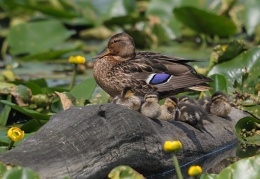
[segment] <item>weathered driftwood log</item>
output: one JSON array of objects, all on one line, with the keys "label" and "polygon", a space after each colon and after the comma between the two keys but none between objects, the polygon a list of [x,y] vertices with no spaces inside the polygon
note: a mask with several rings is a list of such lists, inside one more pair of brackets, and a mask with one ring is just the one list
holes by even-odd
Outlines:
[{"label": "weathered driftwood log", "polygon": [[242,112],[233,108],[228,120],[212,115],[210,116],[214,123],[205,126],[208,132],[203,133],[189,125],[182,122],[170,122],[148,119],[139,113],[120,106],[115,104],[106,104],[83,107],[73,107],[52,117],[48,123],[44,125],[41,129],[19,146],[11,150],[0,155],[0,161],[8,164],[12,164],[30,167],[39,173],[42,178],[60,178],[64,176],[75,178],[101,179],[106,177],[110,170],[116,166],[124,164],[130,166],[145,175],[156,174],[173,168],[172,155],[163,151],[163,145],[165,140],[180,140],[183,145],[183,151],[177,154],[181,164],[194,159],[200,154],[207,153],[236,139],[234,132],[234,126],[237,120],[246,115]]}]

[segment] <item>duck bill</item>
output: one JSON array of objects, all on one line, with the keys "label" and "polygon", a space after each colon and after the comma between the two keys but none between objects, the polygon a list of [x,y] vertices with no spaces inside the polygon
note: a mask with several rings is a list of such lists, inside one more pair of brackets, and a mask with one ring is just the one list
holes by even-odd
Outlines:
[{"label": "duck bill", "polygon": [[92,59],[96,59],[101,58],[107,55],[109,55],[110,52],[108,48],[105,48],[105,49],[93,57]]}]

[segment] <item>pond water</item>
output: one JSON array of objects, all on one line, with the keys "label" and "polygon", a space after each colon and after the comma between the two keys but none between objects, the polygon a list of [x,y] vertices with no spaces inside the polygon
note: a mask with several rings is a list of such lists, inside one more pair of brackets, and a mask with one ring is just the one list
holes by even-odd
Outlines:
[{"label": "pond water", "polygon": [[[236,158],[236,152],[238,144],[238,142],[236,141],[232,141],[234,142],[231,142],[225,146],[217,149],[207,154],[206,154],[199,156],[195,159],[194,160],[187,163],[181,165],[181,170],[184,178],[188,178],[187,172],[189,167],[193,165],[198,165],[202,167],[203,171],[203,173],[208,173],[213,174],[211,173],[217,174],[232,163],[232,158]],[[153,175],[147,176],[146,175],[147,179],[173,179],[177,178],[176,176],[175,169],[171,169],[173,170],[166,171],[160,174]]]}]

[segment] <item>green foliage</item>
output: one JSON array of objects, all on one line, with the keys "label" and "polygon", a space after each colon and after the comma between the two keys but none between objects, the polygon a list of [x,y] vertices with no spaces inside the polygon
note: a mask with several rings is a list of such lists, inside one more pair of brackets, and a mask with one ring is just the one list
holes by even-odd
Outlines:
[{"label": "green foliage", "polygon": [[236,124],[236,126],[235,126],[237,138],[242,142],[248,144],[253,144],[259,146],[260,146],[260,120],[257,119],[252,117],[247,117],[240,119]]},{"label": "green foliage", "polygon": [[212,89],[210,91],[211,95],[212,94],[217,91],[220,91],[227,92],[227,81],[225,77],[226,76],[224,76],[220,74],[213,74],[215,75],[211,75],[210,78],[213,79],[213,82],[210,82],[210,85]]},{"label": "green foliage", "polygon": [[255,179],[259,178],[260,172],[259,161],[260,163],[260,155],[256,155],[256,156],[239,160],[239,161],[232,164],[223,170],[218,174],[201,174],[203,175],[199,178],[202,179],[223,179],[223,178],[227,179],[240,178]]},{"label": "green foliage", "polygon": [[108,178],[113,179],[144,179],[143,175],[140,174],[133,169],[131,167],[122,165],[123,166],[114,167],[116,168],[112,169],[108,175]]},{"label": "green foliage", "polygon": [[223,16],[219,16],[212,13],[210,13],[200,9],[192,7],[181,7],[179,8],[175,8],[174,11],[175,16],[179,19],[182,23],[198,33],[202,33],[210,35],[227,36],[234,35],[236,31],[236,27],[234,23],[229,19]]},{"label": "green foliage", "polygon": [[3,163],[0,163],[0,178],[5,179],[40,179],[39,175],[34,171],[28,168],[21,167],[17,166],[13,167],[8,166],[10,167],[5,166]]},{"label": "green foliage", "polygon": [[[59,45],[65,41],[71,34],[72,36],[72,32],[67,30],[66,29],[62,24],[61,22],[52,20],[46,20],[48,21],[43,21],[26,23],[22,23],[18,25],[11,27],[7,37],[7,40],[10,46],[11,50],[10,52],[15,55],[23,53],[37,53],[41,52],[48,51]],[[47,37],[48,40],[46,40]]]}]

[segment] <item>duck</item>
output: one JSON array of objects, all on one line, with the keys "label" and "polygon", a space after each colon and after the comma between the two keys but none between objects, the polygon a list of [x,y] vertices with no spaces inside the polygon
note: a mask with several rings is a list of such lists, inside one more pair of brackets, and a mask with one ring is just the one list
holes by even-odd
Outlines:
[{"label": "duck", "polygon": [[160,106],[161,111],[161,115],[159,117],[160,121],[161,120],[169,121],[178,120],[180,116],[180,111],[177,106],[178,104],[178,99],[176,97],[172,96],[170,97],[165,98],[164,104]]},{"label": "duck", "polygon": [[214,114],[220,117],[227,117],[228,115],[231,111],[231,106],[229,101],[227,97],[223,92],[217,91],[212,95],[210,102],[208,103],[206,108],[209,113]]},{"label": "duck", "polygon": [[181,92],[193,90],[194,91],[206,91],[210,89],[209,85],[206,83],[212,81],[212,79],[197,73],[195,69],[187,63],[195,60],[188,60],[178,57],[172,57],[154,52],[136,52],[133,38],[126,33],[123,32],[113,35],[108,42],[107,46],[104,50],[93,57],[94,63],[93,72],[93,76],[99,86],[113,98],[120,95],[124,88],[127,86],[131,87],[135,95],[144,97],[147,93],[157,93],[159,99],[163,99]]},{"label": "duck", "polygon": [[189,124],[195,128],[202,132],[204,131],[208,132],[207,131],[204,126],[204,125],[209,124],[214,122],[209,118],[208,114],[202,107],[192,104],[186,102],[182,102],[178,104],[178,108],[180,109],[180,114],[181,114],[178,120]]},{"label": "duck", "polygon": [[158,102],[159,101],[158,99],[158,95],[154,93],[149,93],[144,96],[144,101],[141,107],[140,112],[140,113],[149,118],[154,119],[158,119],[158,118],[161,114],[161,110],[160,106]]},{"label": "duck", "polygon": [[125,106],[130,109],[135,111],[139,111],[139,110],[141,106],[141,98],[135,95],[132,90],[131,87],[125,87],[120,96],[116,96],[116,97],[112,99],[111,103],[113,103]]}]

